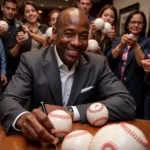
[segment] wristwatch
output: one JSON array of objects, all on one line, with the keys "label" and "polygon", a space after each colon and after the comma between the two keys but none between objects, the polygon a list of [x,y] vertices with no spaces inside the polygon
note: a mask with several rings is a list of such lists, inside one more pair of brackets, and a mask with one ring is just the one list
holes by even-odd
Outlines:
[{"label": "wristwatch", "polygon": [[71,106],[67,106],[69,107],[66,107],[66,112],[71,115],[72,121],[74,117],[74,111],[72,107]]}]

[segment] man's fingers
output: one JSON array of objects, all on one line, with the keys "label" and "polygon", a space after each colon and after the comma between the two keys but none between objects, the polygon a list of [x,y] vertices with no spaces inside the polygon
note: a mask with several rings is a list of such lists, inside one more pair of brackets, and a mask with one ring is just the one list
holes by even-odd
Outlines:
[{"label": "man's fingers", "polygon": [[[33,133],[28,135],[35,137],[34,138],[35,140],[39,140],[44,142],[51,143],[56,140],[55,137],[52,136],[49,132],[51,129],[50,127],[49,131],[46,130],[45,126],[44,126],[40,123],[43,122],[41,123],[45,122],[45,119],[39,119],[38,117],[38,120],[36,115],[35,117],[35,114],[31,112],[26,118],[25,122],[27,122],[27,124],[25,123],[23,127],[23,129],[27,130],[28,131],[24,133]],[[36,114],[40,116],[40,113]],[[29,126],[31,127],[27,127],[27,125]]]}]

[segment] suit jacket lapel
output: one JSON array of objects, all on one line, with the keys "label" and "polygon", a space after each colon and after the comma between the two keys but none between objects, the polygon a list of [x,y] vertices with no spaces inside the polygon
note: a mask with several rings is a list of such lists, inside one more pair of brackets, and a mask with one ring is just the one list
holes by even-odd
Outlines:
[{"label": "suit jacket lapel", "polygon": [[74,79],[70,95],[68,102],[68,104],[66,105],[70,106],[74,105],[76,101],[77,100],[80,93],[82,89],[86,79],[87,79],[88,71],[90,66],[89,65],[83,56],[82,56],[80,60],[79,59],[79,63],[77,67],[75,72]]},{"label": "suit jacket lapel", "polygon": [[47,77],[48,82],[50,86],[50,88],[52,92],[54,99],[56,105],[62,106],[62,96],[61,85],[60,74],[56,58],[54,48],[53,46],[51,49],[49,49],[47,54],[45,58],[45,62],[43,68],[44,66],[44,70]]}]

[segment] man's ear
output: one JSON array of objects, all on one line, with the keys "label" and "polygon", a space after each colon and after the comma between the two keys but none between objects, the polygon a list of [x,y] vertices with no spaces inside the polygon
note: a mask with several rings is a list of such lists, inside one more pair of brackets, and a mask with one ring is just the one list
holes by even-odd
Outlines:
[{"label": "man's ear", "polygon": [[56,29],[57,28],[53,27],[52,32],[53,38],[56,38],[57,32],[56,34]]}]

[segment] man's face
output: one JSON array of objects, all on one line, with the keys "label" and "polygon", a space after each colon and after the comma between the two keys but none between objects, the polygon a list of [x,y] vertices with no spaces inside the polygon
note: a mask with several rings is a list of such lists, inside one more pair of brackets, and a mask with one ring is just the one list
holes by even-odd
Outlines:
[{"label": "man's face", "polygon": [[79,8],[83,10],[85,14],[88,14],[92,6],[92,4],[91,0],[80,0],[80,2],[77,2],[78,9]]},{"label": "man's face", "polygon": [[79,58],[87,48],[88,42],[88,37],[89,27],[87,18],[84,15],[84,19],[82,16],[70,15],[66,15],[65,17],[61,18],[61,20],[58,28],[56,31],[56,48],[59,56],[63,63],[68,66],[68,67],[70,70],[73,65]]},{"label": "man's face", "polygon": [[14,3],[8,2],[7,1],[3,7],[3,4],[1,8],[3,12],[3,18],[7,21],[12,21],[10,20],[14,19],[15,16],[17,12],[17,5]]}]

